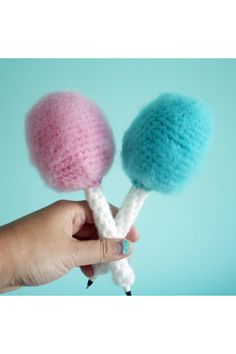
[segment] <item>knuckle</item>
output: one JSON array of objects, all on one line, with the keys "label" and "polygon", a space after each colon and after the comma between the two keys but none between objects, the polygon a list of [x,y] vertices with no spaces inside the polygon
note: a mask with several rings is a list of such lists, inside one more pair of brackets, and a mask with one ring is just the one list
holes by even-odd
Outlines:
[{"label": "knuckle", "polygon": [[68,200],[62,199],[57,201],[56,200],[55,205],[59,207],[63,207],[67,205],[69,202],[67,201]]},{"label": "knuckle", "polygon": [[103,239],[99,240],[100,242],[100,259],[101,263],[107,260],[109,256],[109,243],[107,239]]}]

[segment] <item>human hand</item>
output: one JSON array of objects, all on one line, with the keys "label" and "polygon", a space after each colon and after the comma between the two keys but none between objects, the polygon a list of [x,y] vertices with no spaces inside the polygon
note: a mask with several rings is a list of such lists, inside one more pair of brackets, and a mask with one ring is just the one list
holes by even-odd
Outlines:
[{"label": "human hand", "polygon": [[[128,255],[122,255],[122,240],[117,237],[117,239],[107,239],[99,240],[97,230],[94,224],[92,213],[86,201],[77,202],[61,200],[40,210],[0,227],[0,291],[6,291],[13,290],[20,286],[31,285],[41,285],[52,281],[62,276],[74,267],[80,266],[84,274],[89,277],[93,276],[93,271],[92,264],[114,261],[128,256],[132,251],[132,243],[138,239],[137,231],[132,227],[127,237],[130,247],[130,251]],[[113,214],[117,213],[117,208],[112,207]]]}]

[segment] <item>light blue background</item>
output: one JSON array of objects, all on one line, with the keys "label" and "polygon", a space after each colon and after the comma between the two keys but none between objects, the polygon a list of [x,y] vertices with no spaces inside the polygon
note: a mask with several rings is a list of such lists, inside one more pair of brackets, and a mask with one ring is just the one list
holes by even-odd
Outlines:
[{"label": "light blue background", "polygon": [[[140,234],[140,239],[131,260],[137,276],[132,293],[139,295],[236,295],[236,289],[236,106],[236,60],[56,60],[0,60],[0,161],[1,165],[0,184],[1,188],[0,209],[0,224],[4,224],[62,198],[78,200],[83,198],[83,193],[57,193],[45,185],[35,168],[30,165],[24,134],[24,122],[25,114],[36,101],[48,92],[62,90],[78,90],[92,99],[103,109],[113,129],[117,146],[117,153],[112,169],[104,180],[103,186],[108,199],[115,205],[120,205],[129,187],[129,182],[122,170],[119,156],[123,133],[142,107],[161,93],[171,91],[195,96],[208,102],[215,112],[215,134],[207,159],[201,171],[181,194],[173,196],[164,196],[154,192],[146,202],[136,224]],[[62,278],[44,286],[23,288],[8,295],[123,295],[122,290],[113,285],[110,275],[100,277],[89,290],[85,290],[86,280],[79,269],[75,269]]]}]

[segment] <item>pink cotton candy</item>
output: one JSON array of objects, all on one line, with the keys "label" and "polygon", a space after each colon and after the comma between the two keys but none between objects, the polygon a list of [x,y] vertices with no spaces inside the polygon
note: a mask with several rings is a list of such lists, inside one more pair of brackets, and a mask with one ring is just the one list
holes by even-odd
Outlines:
[{"label": "pink cotton candy", "polygon": [[76,92],[60,92],[50,94],[41,99],[30,111],[27,116],[26,123],[26,133],[32,162],[36,165],[47,183],[51,186],[62,191],[69,191],[88,188],[96,186],[100,184],[103,177],[109,169],[112,163],[115,149],[112,132],[101,110],[92,102],[87,98]]}]

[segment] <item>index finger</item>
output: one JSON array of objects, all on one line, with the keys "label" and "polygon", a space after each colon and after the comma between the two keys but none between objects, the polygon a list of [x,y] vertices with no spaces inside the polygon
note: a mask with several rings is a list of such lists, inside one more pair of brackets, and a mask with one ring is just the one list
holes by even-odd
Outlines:
[{"label": "index finger", "polygon": [[132,242],[134,242],[138,241],[139,237],[136,227],[133,224],[132,226],[126,237],[126,238]]},{"label": "index finger", "polygon": [[[74,202],[75,206],[76,204],[77,216],[79,215],[80,216],[80,222],[74,223],[74,227],[73,234],[77,233],[81,228],[81,227],[84,223],[93,224],[94,224],[94,220],[93,215],[91,209],[90,209],[87,201],[83,200],[84,201]],[[126,236],[126,238],[132,242],[136,242],[139,238],[138,233],[136,228],[133,224]],[[111,209],[112,215],[115,217],[119,209],[113,205],[109,204]],[[81,218],[82,213],[83,215],[83,220],[81,223]],[[119,237],[119,234],[115,236]]]}]

